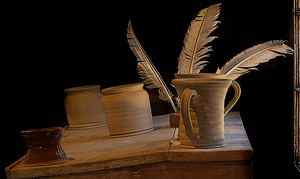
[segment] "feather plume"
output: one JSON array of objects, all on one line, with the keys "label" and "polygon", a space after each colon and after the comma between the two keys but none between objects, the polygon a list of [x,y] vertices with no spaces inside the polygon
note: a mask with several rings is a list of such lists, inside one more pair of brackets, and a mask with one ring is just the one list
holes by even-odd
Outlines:
[{"label": "feather plume", "polygon": [[215,21],[218,17],[220,13],[220,4],[214,4],[207,8],[203,9],[198,13],[196,18],[192,21],[190,26],[185,36],[184,43],[182,50],[179,57],[178,63],[178,67],[179,73],[199,73],[204,67],[209,62],[201,59],[211,56],[207,53],[212,50],[212,46],[205,47],[206,44],[214,40],[216,36],[209,36],[218,26],[219,21]]},{"label": "feather plume", "polygon": [[166,101],[170,102],[175,112],[177,111],[176,107],[173,102],[172,99],[172,93],[170,92],[161,76],[144,50],[135,35],[131,25],[131,19],[128,24],[127,35],[127,39],[131,49],[136,57],[138,62],[137,67],[137,69],[138,73],[146,86],[146,88],[150,89],[159,88],[159,98]]},{"label": "feather plume", "polygon": [[245,50],[234,57],[228,62],[220,69],[217,70],[216,74],[226,74],[226,77],[233,80],[244,74],[248,73],[252,70],[257,70],[256,66],[262,63],[268,62],[269,60],[279,56],[286,56],[283,54],[293,54],[294,50],[285,44],[283,43],[286,41],[280,40],[272,40],[274,41],[269,41],[255,46]]}]

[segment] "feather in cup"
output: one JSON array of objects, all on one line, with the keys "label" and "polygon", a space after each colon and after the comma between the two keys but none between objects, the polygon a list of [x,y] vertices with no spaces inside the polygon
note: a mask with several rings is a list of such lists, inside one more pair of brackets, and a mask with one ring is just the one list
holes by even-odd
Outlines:
[{"label": "feather in cup", "polygon": [[201,59],[209,56],[208,52],[213,50],[211,46],[205,47],[206,44],[213,41],[213,40],[218,37],[214,36],[209,36],[218,26],[219,21],[215,21],[218,17],[220,13],[220,4],[214,4],[207,8],[203,9],[198,13],[196,18],[192,21],[190,26],[185,36],[184,45],[180,54],[178,62],[178,73],[199,73],[204,67],[209,62]]},{"label": "feather in cup", "polygon": [[177,109],[172,100],[172,94],[169,90],[161,76],[144,50],[136,37],[132,28],[131,21],[131,19],[128,24],[127,35],[127,40],[130,46],[130,48],[133,52],[136,57],[138,62],[137,67],[138,74],[139,74],[141,79],[143,79],[143,83],[147,86],[145,87],[149,89],[159,88],[159,98],[166,101],[170,102],[175,112],[177,111]]},{"label": "feather in cup", "polygon": [[262,63],[268,62],[269,60],[279,56],[286,56],[283,54],[293,54],[294,50],[285,44],[283,43],[286,41],[280,40],[272,40],[274,41],[269,41],[255,46],[245,50],[234,57],[222,67],[223,68],[217,70],[216,74],[226,74],[226,78],[228,78],[234,80],[236,79],[240,76],[244,74],[248,73],[252,70],[257,70],[256,66]]}]

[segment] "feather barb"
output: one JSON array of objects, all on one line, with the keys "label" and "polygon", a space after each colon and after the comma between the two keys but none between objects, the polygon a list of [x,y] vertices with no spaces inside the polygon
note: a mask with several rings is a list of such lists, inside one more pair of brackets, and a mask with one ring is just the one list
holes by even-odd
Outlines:
[{"label": "feather barb", "polygon": [[127,40],[130,46],[131,51],[132,50],[138,61],[137,68],[138,73],[146,86],[146,88],[150,89],[159,88],[159,98],[166,101],[170,102],[170,103],[176,113],[177,109],[172,99],[172,93],[170,92],[161,76],[144,50],[136,37],[131,24],[131,19],[128,24],[127,35]]},{"label": "feather barb", "polygon": [[284,45],[285,40],[272,40],[274,41],[269,41],[255,46],[247,49],[234,57],[228,62],[220,69],[217,70],[216,74],[225,74],[227,78],[234,80],[240,76],[244,74],[248,73],[252,70],[258,70],[255,67],[262,63],[268,62],[271,59],[275,58],[279,56],[285,56],[285,54],[293,54],[294,50],[285,44]]}]

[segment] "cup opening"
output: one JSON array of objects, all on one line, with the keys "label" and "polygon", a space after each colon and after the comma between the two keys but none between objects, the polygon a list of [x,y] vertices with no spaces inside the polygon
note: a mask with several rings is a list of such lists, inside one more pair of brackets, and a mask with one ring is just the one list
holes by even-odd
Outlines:
[{"label": "cup opening", "polygon": [[101,86],[99,85],[89,85],[85,86],[82,86],[76,87],[65,89],[65,92],[74,92],[86,90],[95,89],[96,88],[100,89]]}]

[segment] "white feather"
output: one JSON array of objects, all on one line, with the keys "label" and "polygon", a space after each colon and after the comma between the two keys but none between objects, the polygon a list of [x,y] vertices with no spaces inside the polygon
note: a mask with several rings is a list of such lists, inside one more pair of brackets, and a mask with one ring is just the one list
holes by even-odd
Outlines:
[{"label": "white feather", "polygon": [[202,68],[208,63],[208,61],[200,60],[211,55],[208,54],[208,52],[212,50],[211,46],[205,47],[206,44],[214,40],[216,36],[209,36],[218,26],[219,21],[215,21],[218,17],[220,13],[220,4],[214,4],[207,8],[203,9],[198,13],[196,18],[192,21],[190,26],[185,36],[184,45],[180,54],[178,62],[178,67],[179,73],[199,73]]},{"label": "white feather", "polygon": [[159,88],[159,98],[166,101],[170,102],[175,112],[176,112],[177,109],[172,100],[172,93],[170,92],[161,76],[144,50],[140,44],[138,40],[135,35],[131,25],[131,21],[130,20],[128,24],[127,35],[127,39],[130,46],[131,51],[132,50],[136,57],[138,62],[137,67],[138,74],[139,74],[141,79],[143,79],[143,83],[147,86],[145,87],[149,89]]},{"label": "white feather", "polygon": [[228,62],[220,69],[217,70],[216,74],[226,74],[226,77],[233,80],[244,74],[248,73],[252,70],[258,69],[254,67],[260,64],[260,63],[264,63],[269,61],[269,60],[279,56],[286,56],[283,54],[293,54],[294,50],[285,44],[283,43],[286,41],[280,40],[272,40],[274,41],[269,41],[255,46],[245,50],[234,57]]}]

